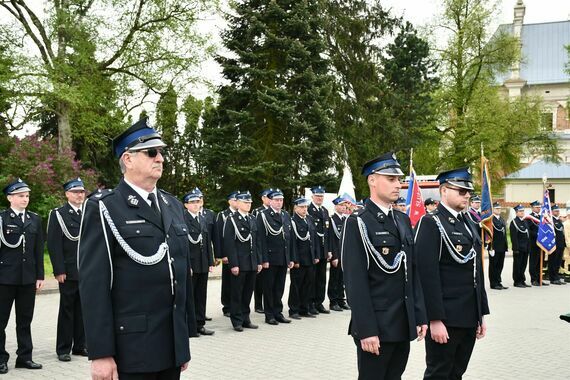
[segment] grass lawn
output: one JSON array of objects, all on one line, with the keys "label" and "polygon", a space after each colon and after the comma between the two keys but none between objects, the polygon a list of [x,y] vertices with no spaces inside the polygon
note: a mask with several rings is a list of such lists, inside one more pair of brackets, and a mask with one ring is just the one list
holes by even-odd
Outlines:
[{"label": "grass lawn", "polygon": [[51,261],[49,255],[46,250],[46,252],[44,252],[44,270],[46,280],[48,278],[54,277],[53,276],[53,269]]}]

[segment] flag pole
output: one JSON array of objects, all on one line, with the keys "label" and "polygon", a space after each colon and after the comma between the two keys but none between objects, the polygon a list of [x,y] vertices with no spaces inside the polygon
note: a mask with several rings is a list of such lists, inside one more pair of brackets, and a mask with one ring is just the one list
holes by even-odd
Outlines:
[{"label": "flag pole", "polygon": [[[542,286],[543,282],[543,260],[545,251],[544,251],[541,246],[540,254],[540,258],[539,277],[539,285]],[[546,174],[544,174],[542,180],[543,178],[543,193],[542,197],[544,198],[544,194],[546,190],[546,185],[547,179]],[[544,213],[542,213],[542,217],[544,217]]]},{"label": "flag pole", "polygon": [[[480,224],[481,236],[481,256],[482,268],[482,272],[485,273],[485,262],[484,255],[485,249],[484,230],[483,226],[481,222],[479,222]],[[481,142],[481,171],[480,169],[481,177],[480,175],[482,188],[483,190],[484,160],[484,153],[483,142]]]}]

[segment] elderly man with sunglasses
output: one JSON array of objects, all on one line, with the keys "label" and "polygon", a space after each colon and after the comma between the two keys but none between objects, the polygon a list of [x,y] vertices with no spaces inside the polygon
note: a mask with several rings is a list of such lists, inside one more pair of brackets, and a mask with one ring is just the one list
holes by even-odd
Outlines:
[{"label": "elderly man with sunglasses", "polygon": [[471,175],[465,167],[440,173],[438,177],[441,202],[433,213],[423,217],[417,227],[415,242],[429,325],[429,329],[426,337],[426,367],[423,379],[461,379],[468,365],[475,341],[484,337],[486,333],[486,326],[483,315],[490,314],[484,284],[481,257],[481,241],[475,225],[463,211],[467,206],[473,187]]},{"label": "elderly man with sunglasses", "polygon": [[359,379],[393,380],[400,379],[407,364],[411,340],[424,338],[427,328],[423,295],[418,276],[413,241],[413,234],[409,216],[392,208],[392,204],[398,198],[401,187],[400,178],[404,175],[394,153],[387,153],[366,163],[362,170],[362,175],[366,178],[371,196],[365,201],[363,209],[353,212],[345,221],[341,238],[341,260],[348,303],[352,309],[349,330],[356,344]]},{"label": "elderly man with sunglasses", "polygon": [[162,175],[164,158],[162,149],[166,146],[157,132],[142,119],[113,140],[113,149],[124,177],[114,190],[88,200],[85,206],[78,250],[79,264],[79,286],[83,309],[86,336],[93,379],[179,379],[181,370],[186,369],[190,359],[188,322],[193,319],[188,315],[192,302],[191,283],[190,244],[183,205],[173,196],[157,188],[156,184]]}]

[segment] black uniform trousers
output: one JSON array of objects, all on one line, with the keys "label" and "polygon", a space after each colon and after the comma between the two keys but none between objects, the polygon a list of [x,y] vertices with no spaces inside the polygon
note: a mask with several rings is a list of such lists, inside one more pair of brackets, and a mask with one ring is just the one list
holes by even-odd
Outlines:
[{"label": "black uniform trousers", "polygon": [[6,336],[5,331],[10,315],[13,303],[15,303],[16,328],[17,342],[18,347],[16,353],[19,361],[25,361],[32,360],[32,349],[33,349],[30,326],[33,318],[36,291],[35,284],[30,284],[26,285],[0,285],[0,363],[8,363],[9,355],[5,348]]},{"label": "black uniform trousers", "polygon": [[315,278],[314,273],[314,265],[308,266],[300,266],[297,268],[290,269],[290,288],[288,300],[289,311],[289,315],[298,314],[298,313],[307,314],[310,306],[311,296],[314,292],[314,282]]},{"label": "black uniform trousers", "polygon": [[266,320],[276,318],[282,315],[283,306],[282,299],[284,292],[287,270],[287,266],[270,265],[269,268],[262,270],[266,272],[263,276],[263,288],[264,310]]},{"label": "black uniform trousers", "polygon": [[529,259],[529,270],[531,281],[534,282],[534,281],[538,282],[541,268],[540,267],[540,256],[542,253],[540,248],[536,244],[536,243],[531,241],[531,245]]},{"label": "black uniform trousers", "polygon": [[513,280],[515,285],[525,282],[526,279],[525,274],[526,269],[528,260],[528,252],[518,251],[513,251]]},{"label": "black uniform trousers", "polygon": [[70,280],[65,280],[65,282],[59,284],[60,301],[57,328],[56,352],[58,355],[69,354],[71,350],[75,352],[81,351],[85,349],[85,336],[81,304],[79,294],[78,281]]},{"label": "black uniform trousers", "polygon": [[224,314],[230,312],[231,294],[230,285],[232,273],[231,275],[231,270],[229,264],[222,264],[222,277],[221,292],[221,296],[222,310]]},{"label": "black uniform trousers", "polygon": [[201,329],[205,325],[207,293],[208,272],[202,273],[195,273],[195,271],[192,275],[192,282],[194,303],[196,320],[197,329]]},{"label": "black uniform trousers", "polygon": [[336,268],[331,264],[329,271],[329,279],[327,293],[330,302],[330,306],[338,305],[341,306],[346,303],[345,298],[344,287],[343,274],[340,261]]},{"label": "black uniform trousers", "polygon": [[410,341],[398,342],[380,342],[380,355],[376,355],[362,350],[360,340],[354,339],[357,349],[358,380],[400,380],[403,373],[407,365],[410,348]]},{"label": "black uniform trousers", "polygon": [[502,281],[501,276],[504,264],[505,252],[501,252],[495,251],[494,256],[489,256],[489,265],[488,269],[489,273],[489,278],[491,287],[501,285]]},{"label": "black uniform trousers", "polygon": [[255,305],[255,309],[263,309],[263,278],[264,270],[260,271],[262,272],[257,273],[255,280],[255,288],[254,293]]},{"label": "black uniform trousers", "polygon": [[255,286],[256,272],[254,271],[240,271],[236,277],[233,273],[230,280],[231,292],[231,301],[230,306],[231,320],[233,327],[247,325],[251,323],[250,316],[250,305],[253,292]]},{"label": "black uniform trousers", "polygon": [[170,368],[159,372],[153,373],[119,373],[119,379],[122,380],[180,380],[180,367]]},{"label": "black uniform trousers", "polygon": [[548,256],[548,275],[550,281],[555,281],[560,280],[559,269],[561,265],[563,253],[564,249],[557,249],[553,253]]},{"label": "black uniform trousers", "polygon": [[429,329],[426,335],[425,341],[426,351],[426,361],[427,367],[424,376],[424,380],[457,380],[461,379],[467,368],[474,346],[476,338],[476,328],[465,328],[447,327],[449,338],[448,343],[442,344],[435,342],[431,337],[431,333]]},{"label": "black uniform trousers", "polygon": [[314,288],[314,293],[312,303],[316,306],[322,305],[325,299],[326,288],[327,266],[326,253],[324,258],[320,259],[319,263],[313,265],[315,273]]}]

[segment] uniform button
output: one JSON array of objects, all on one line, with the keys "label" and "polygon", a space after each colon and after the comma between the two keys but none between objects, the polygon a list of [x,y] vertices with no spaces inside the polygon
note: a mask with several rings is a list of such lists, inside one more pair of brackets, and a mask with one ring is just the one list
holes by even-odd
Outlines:
[{"label": "uniform button", "polygon": [[172,262],[170,263],[174,262],[174,258],[171,258],[170,262]]},{"label": "uniform button", "polygon": [[166,238],[169,238],[169,234],[168,235],[167,233]]},{"label": "uniform button", "polygon": [[124,329],[124,326],[120,326],[119,329],[121,331],[125,330]]},{"label": "uniform button", "polygon": [[405,299],[408,299],[408,296],[405,296]]},{"label": "uniform button", "polygon": [[174,303],[174,309],[178,308],[177,307],[176,303],[175,305]]},{"label": "uniform button", "polygon": [[186,228],[183,228],[183,231],[186,232]]},{"label": "uniform button", "polygon": [[140,230],[136,230],[136,233],[139,234],[140,234]]},{"label": "uniform button", "polygon": [[175,279],[174,281],[174,285],[177,285],[177,281]]},{"label": "uniform button", "polygon": [[24,257],[23,261],[25,262],[26,260]]}]

